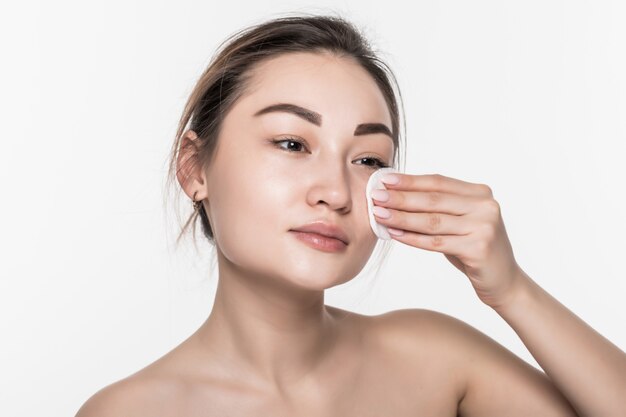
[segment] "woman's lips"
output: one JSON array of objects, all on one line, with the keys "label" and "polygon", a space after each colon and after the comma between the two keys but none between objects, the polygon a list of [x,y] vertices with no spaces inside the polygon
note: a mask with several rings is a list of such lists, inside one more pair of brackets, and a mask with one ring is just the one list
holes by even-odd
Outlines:
[{"label": "woman's lips", "polygon": [[327,252],[337,252],[345,250],[347,246],[343,241],[337,239],[324,236],[314,233],[309,232],[291,231],[291,233],[294,233],[296,238],[308,245],[316,249]]}]

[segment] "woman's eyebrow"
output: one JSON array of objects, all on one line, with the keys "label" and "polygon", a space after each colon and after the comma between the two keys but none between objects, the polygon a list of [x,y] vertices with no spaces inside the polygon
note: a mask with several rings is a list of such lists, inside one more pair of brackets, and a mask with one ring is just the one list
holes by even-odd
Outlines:
[{"label": "woman's eyebrow", "polygon": [[[322,122],[322,115],[316,112],[291,103],[278,103],[266,107],[258,111],[254,115],[255,117],[272,112],[285,112],[293,114],[317,126],[321,126]],[[354,134],[355,136],[379,133],[385,134],[393,140],[393,136],[389,128],[385,124],[379,123],[366,123],[357,125]]]}]

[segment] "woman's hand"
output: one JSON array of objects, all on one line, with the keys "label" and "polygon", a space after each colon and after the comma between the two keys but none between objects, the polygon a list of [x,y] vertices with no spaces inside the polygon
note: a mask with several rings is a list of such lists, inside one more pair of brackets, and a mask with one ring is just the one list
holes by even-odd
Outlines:
[{"label": "woman's hand", "polygon": [[[393,239],[418,248],[442,253],[453,265],[467,276],[481,301],[494,309],[505,305],[513,294],[524,276],[514,257],[501,215],[500,206],[493,197],[492,190],[487,185],[466,182],[437,174],[427,175],[414,175],[395,173],[382,176],[389,197],[387,201],[376,200],[382,195],[376,189],[372,195],[376,220],[381,224],[404,232],[401,236],[391,235]],[[380,207],[386,208],[391,217],[385,218],[380,216]],[[390,177],[397,177],[400,181],[395,185],[384,180]]]}]

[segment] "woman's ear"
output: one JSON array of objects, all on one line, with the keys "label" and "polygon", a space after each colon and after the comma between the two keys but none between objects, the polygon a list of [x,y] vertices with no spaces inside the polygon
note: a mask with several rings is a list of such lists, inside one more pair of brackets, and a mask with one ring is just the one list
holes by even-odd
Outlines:
[{"label": "woman's ear", "polygon": [[208,196],[205,187],[206,181],[205,174],[201,168],[201,162],[198,158],[199,145],[197,133],[192,130],[187,130],[183,135],[180,146],[177,161],[176,172],[176,176],[184,192],[188,195],[191,200],[196,192],[195,201],[203,200]]}]

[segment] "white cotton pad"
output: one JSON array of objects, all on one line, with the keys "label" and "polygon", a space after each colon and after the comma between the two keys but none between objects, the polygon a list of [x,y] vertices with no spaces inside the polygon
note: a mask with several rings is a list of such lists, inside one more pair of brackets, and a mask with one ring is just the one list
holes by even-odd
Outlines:
[{"label": "white cotton pad", "polygon": [[377,222],[372,209],[374,205],[371,195],[372,190],[377,189],[386,189],[385,184],[381,181],[381,177],[389,173],[399,173],[396,169],[389,167],[387,168],[382,168],[375,171],[370,177],[366,186],[366,196],[369,219],[370,225],[375,235],[379,238],[385,240],[391,240],[387,227]]}]

